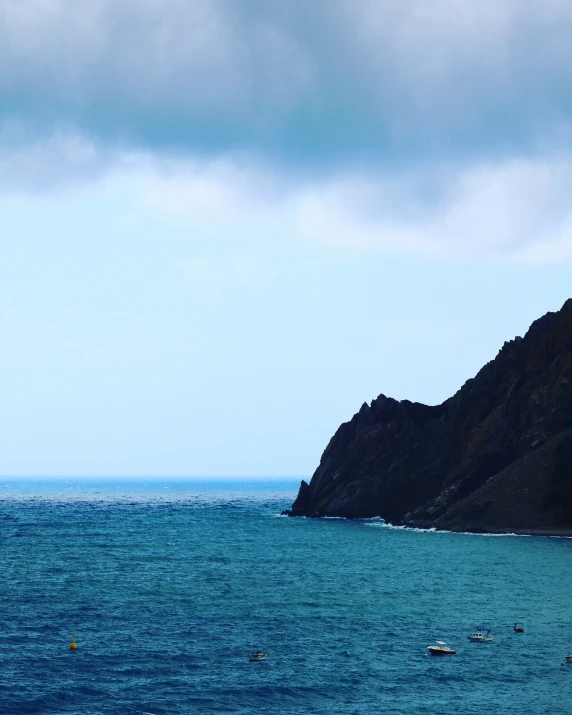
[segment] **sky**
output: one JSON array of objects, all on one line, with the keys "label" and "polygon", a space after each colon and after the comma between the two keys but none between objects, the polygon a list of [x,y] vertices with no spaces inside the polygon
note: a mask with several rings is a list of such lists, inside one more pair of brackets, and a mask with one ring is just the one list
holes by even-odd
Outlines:
[{"label": "sky", "polygon": [[566,0],[287,0],[0,0],[0,475],[310,476],[337,427],[379,394],[436,405],[450,396],[510,339],[525,332],[532,321],[572,297],[572,43],[572,5]]}]

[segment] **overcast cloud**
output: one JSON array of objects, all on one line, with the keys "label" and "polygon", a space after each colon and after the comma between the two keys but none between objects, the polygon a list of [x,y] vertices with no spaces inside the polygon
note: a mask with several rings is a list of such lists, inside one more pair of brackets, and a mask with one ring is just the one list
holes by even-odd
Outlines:
[{"label": "overcast cloud", "polygon": [[246,202],[255,213],[291,206],[304,235],[360,249],[382,247],[441,258],[548,261],[570,256],[570,218],[565,190],[572,172],[567,154],[572,76],[572,4],[559,0],[486,0],[480,3],[404,0],[289,0],[120,0],[4,0],[0,17],[0,89],[2,116],[0,139],[0,190],[44,191],[141,166],[150,167],[168,181],[176,174],[179,197],[192,207],[202,203],[206,184],[212,195],[225,195],[228,206]]},{"label": "overcast cloud", "polygon": [[546,142],[548,130],[561,129],[570,109],[568,88],[572,80],[572,5],[562,0],[488,0],[478,3],[361,0],[291,0],[287,3],[274,0],[92,0],[82,3],[71,0],[4,0],[0,17],[0,88],[4,118],[38,129],[68,127],[108,141],[132,143],[155,150],[172,145],[202,154],[249,149],[286,162],[379,160],[389,158],[410,161],[417,155],[462,148],[469,154]]}]

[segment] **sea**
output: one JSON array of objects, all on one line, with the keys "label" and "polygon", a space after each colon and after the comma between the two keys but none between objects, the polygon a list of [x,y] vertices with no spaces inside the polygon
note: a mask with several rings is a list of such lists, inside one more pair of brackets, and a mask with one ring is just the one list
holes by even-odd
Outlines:
[{"label": "sea", "polygon": [[[216,713],[350,714],[355,713],[572,714],[572,666],[564,660],[572,650],[572,540],[567,538],[474,535],[397,528],[378,520],[310,519],[280,516],[296,496],[299,480],[170,480],[158,479],[41,479],[0,479],[0,714],[157,715]],[[427,646],[444,640],[457,654],[438,658],[428,655]],[[470,643],[467,638],[479,625],[493,634],[492,643]],[[248,662],[248,652],[259,649],[268,654],[264,662]],[[524,634],[513,633],[514,622],[524,622]],[[69,649],[75,631],[77,649]]]}]

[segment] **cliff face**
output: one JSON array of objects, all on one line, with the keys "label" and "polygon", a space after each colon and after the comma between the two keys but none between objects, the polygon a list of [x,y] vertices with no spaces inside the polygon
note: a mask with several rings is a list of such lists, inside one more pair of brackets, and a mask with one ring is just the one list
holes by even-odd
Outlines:
[{"label": "cliff face", "polygon": [[572,298],[556,313],[549,313],[533,323],[525,336],[506,343],[495,359],[487,364],[452,397],[437,407],[379,396],[338,429],[327,447],[309,485],[303,482],[291,515],[364,517],[379,516],[394,523],[444,528],[484,530],[566,528],[572,524]]}]

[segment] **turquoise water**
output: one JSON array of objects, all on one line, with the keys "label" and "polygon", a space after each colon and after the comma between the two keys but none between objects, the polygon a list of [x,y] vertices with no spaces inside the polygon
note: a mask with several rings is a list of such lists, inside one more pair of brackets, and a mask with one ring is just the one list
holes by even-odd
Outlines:
[{"label": "turquoise water", "polygon": [[[563,713],[572,713],[572,665],[561,667],[565,654],[572,652],[572,539],[430,533],[391,528],[375,521],[292,519],[278,516],[295,495],[298,482],[174,482],[170,481],[66,482],[0,481],[0,659],[0,713],[102,713],[434,713]],[[439,638],[458,650],[455,657],[431,658],[425,648]],[[470,644],[466,637],[478,623],[493,630],[494,643]],[[248,663],[247,652],[258,647],[269,653],[265,663]],[[527,632],[517,636],[511,631],[514,620],[524,620]],[[68,648],[75,627],[79,649]]]}]

